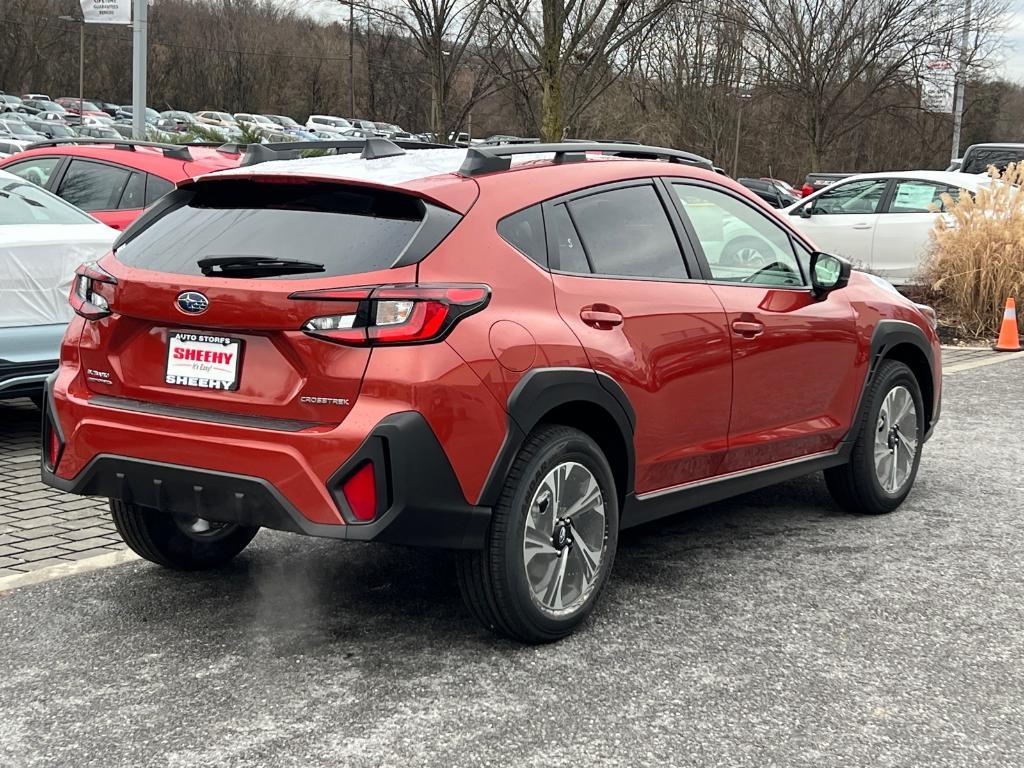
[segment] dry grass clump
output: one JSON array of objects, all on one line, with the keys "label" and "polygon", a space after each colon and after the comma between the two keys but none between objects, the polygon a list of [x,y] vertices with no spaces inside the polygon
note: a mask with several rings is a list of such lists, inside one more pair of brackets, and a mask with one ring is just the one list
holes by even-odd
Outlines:
[{"label": "dry grass clump", "polygon": [[997,334],[1006,299],[1011,296],[1021,300],[1024,287],[1024,201],[1019,192],[1024,179],[1024,163],[1009,166],[1002,177],[994,167],[989,168],[990,183],[979,188],[974,198],[964,193],[956,202],[948,194],[942,196],[946,213],[953,221],[938,216],[931,250],[923,271],[943,320],[957,327],[963,336],[986,337]]}]

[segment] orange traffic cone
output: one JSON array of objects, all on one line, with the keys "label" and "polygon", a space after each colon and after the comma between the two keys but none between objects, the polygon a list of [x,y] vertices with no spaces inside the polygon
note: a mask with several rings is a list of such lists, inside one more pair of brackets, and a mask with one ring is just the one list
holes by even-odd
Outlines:
[{"label": "orange traffic cone", "polygon": [[999,336],[994,349],[1001,352],[1012,352],[1021,351],[1021,347],[1018,331],[1015,305],[1015,301],[1012,297],[1007,299]]}]

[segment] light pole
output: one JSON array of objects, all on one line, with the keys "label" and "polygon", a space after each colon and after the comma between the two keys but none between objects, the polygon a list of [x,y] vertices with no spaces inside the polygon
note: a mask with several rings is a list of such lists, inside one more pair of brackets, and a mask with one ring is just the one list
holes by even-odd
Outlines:
[{"label": "light pole", "polygon": [[742,112],[742,108],[745,100],[750,100],[751,94],[736,94],[739,100],[737,109],[736,134],[734,148],[734,154],[732,168],[732,175],[735,179],[738,174],[738,160],[741,132]]},{"label": "light pole", "polygon": [[953,121],[953,133],[951,153],[951,161],[957,160],[960,156],[960,150],[962,123],[964,103],[964,95],[967,79],[967,69],[969,56],[971,9],[971,0],[965,0],[964,15],[961,42],[960,59],[955,86],[955,99]]},{"label": "light pole", "polygon": [[355,96],[354,73],[354,40],[355,36],[354,27],[354,0],[339,0],[340,3],[349,7],[349,27],[348,44],[349,42],[348,61],[349,97],[349,120],[355,119]]},{"label": "light pole", "polygon": [[79,87],[78,91],[79,101],[79,109],[80,125],[84,120],[84,32],[85,24],[84,19],[78,20],[71,16],[60,16],[59,19],[67,21],[79,23],[80,31],[79,60]]}]

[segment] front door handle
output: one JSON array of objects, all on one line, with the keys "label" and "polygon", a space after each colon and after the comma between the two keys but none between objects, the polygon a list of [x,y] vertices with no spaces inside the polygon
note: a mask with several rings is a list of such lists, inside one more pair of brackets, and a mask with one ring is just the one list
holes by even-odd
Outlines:
[{"label": "front door handle", "polygon": [[580,311],[580,317],[583,322],[588,325],[601,330],[608,330],[623,324],[623,315],[616,308],[602,304],[596,304],[583,307]]},{"label": "front door handle", "polygon": [[869,223],[857,223],[852,226],[852,229],[857,230],[868,230],[872,228],[872,225]]},{"label": "front door handle", "polygon": [[758,321],[749,321],[737,320],[732,322],[731,326],[734,332],[746,338],[753,338],[763,333],[765,328],[764,324]]}]

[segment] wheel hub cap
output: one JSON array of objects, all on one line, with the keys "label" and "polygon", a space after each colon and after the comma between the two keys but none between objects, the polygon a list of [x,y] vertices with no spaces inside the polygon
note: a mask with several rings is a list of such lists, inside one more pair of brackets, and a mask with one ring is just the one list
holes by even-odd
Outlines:
[{"label": "wheel hub cap", "polygon": [[556,616],[574,612],[585,602],[596,584],[600,573],[606,546],[606,520],[604,500],[596,478],[588,469],[578,462],[563,462],[550,471],[540,483],[529,506],[523,540],[523,558],[531,599],[545,612]]},{"label": "wheel hub cap", "polygon": [[893,495],[901,491],[911,476],[918,447],[918,424],[914,399],[906,387],[898,386],[890,390],[883,401],[879,414],[874,445],[874,459],[877,479],[884,491]]}]

